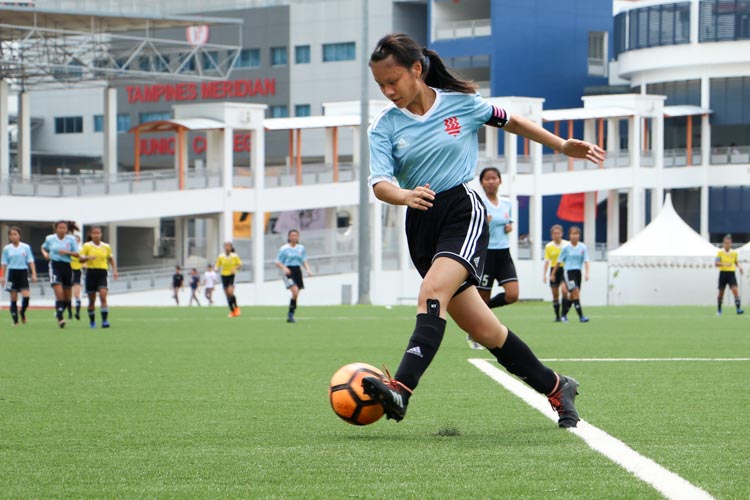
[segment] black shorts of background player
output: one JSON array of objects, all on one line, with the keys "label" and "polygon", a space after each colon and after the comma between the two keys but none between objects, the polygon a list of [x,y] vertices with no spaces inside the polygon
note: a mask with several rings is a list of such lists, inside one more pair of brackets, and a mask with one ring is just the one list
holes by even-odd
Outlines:
[{"label": "black shorts of background player", "polygon": [[[508,116],[506,111],[484,101],[470,82],[457,78],[450,73],[437,53],[423,48],[405,34],[391,34],[380,39],[370,58],[370,69],[383,94],[395,105],[385,109],[372,123],[368,132],[370,143],[371,184],[377,199],[390,204],[407,206],[406,235],[412,261],[423,279],[418,295],[416,324],[395,376],[389,380],[366,376],[362,381],[363,391],[382,404],[387,417],[398,421],[404,418],[410,396],[437,353],[445,331],[447,313],[467,333],[489,350],[503,366],[537,391],[546,395],[559,417],[560,427],[575,427],[579,418],[574,405],[577,383],[543,365],[526,344],[499,321],[478,293],[476,286],[480,282],[488,240],[485,209],[478,195],[464,183],[474,172],[477,135],[483,123],[532,139],[570,156],[601,162],[605,155],[600,148],[582,141],[561,139],[529,120],[519,116]],[[402,141],[410,147],[397,153],[395,145]],[[390,182],[395,175],[399,185]],[[407,161],[410,169],[402,168]]]}]

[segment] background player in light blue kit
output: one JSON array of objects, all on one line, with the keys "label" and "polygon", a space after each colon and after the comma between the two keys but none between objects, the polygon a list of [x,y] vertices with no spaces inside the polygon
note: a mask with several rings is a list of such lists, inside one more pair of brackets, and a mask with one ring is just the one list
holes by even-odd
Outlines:
[{"label": "background player in light blue kit", "polygon": [[74,237],[68,233],[69,226],[67,221],[57,221],[54,225],[55,233],[47,236],[42,246],[42,252],[45,258],[50,261],[50,281],[55,294],[55,309],[59,327],[64,329],[65,323],[63,315],[65,309],[70,308],[72,297],[73,275],[71,264],[71,256],[79,257],[78,252],[78,245]]},{"label": "background player in light blue kit", "polygon": [[299,232],[293,229],[288,232],[288,243],[281,246],[278,253],[275,263],[282,271],[284,275],[284,283],[286,287],[291,292],[291,296],[287,318],[287,322],[291,323],[295,322],[294,316],[297,305],[297,300],[299,293],[304,287],[304,283],[301,270],[302,265],[310,278],[312,275],[307,260],[306,251],[303,245],[299,243]]},{"label": "background player in light blue kit", "polygon": [[563,299],[562,321],[567,322],[567,314],[572,304],[575,308],[581,323],[589,322],[589,318],[583,315],[580,300],[580,291],[582,284],[581,270],[585,268],[585,273],[584,280],[589,281],[589,258],[586,245],[580,241],[581,231],[577,226],[572,226],[569,230],[569,236],[570,244],[563,248],[553,271],[553,275],[562,266],[564,270],[564,277],[569,293],[569,300]]},{"label": "background player in light blue kit", "polygon": [[0,274],[0,283],[10,294],[10,311],[14,326],[19,323],[19,312],[17,306],[17,296],[20,291],[22,298],[22,306],[20,312],[21,323],[27,323],[25,314],[30,302],[30,293],[28,275],[28,270],[31,269],[31,281],[37,282],[36,269],[32,250],[28,244],[21,242],[21,229],[13,225],[8,232],[10,243],[3,248],[1,260],[2,270]]}]

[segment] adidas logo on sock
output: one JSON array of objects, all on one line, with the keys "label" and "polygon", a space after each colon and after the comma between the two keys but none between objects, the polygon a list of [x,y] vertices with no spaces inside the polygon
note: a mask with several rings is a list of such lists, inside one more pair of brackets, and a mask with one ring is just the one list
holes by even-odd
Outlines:
[{"label": "adidas logo on sock", "polygon": [[423,355],[419,346],[415,346],[407,350],[407,353],[415,355],[421,358],[423,357]]}]

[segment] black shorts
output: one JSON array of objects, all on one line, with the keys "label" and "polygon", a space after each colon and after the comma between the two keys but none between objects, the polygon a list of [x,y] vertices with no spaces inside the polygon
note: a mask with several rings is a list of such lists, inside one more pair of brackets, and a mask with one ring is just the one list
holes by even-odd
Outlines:
[{"label": "black shorts", "polygon": [[68,289],[72,288],[73,280],[73,276],[70,264],[71,263],[58,261],[50,261],[50,280],[52,285],[62,285],[63,289]]},{"label": "black shorts", "polygon": [[573,291],[581,288],[581,277],[582,279],[581,270],[564,270],[565,282],[569,291]]},{"label": "black shorts", "polygon": [[8,272],[5,286],[6,291],[14,291],[18,292],[20,291],[29,290],[28,271],[25,269],[8,269],[7,272]]},{"label": "black shorts", "polygon": [[500,285],[509,282],[518,281],[517,273],[509,249],[488,249],[486,255],[485,266],[481,282],[478,288],[482,290],[491,290],[495,280]]},{"label": "black shorts", "polygon": [[411,259],[420,275],[424,278],[436,257],[446,257],[456,260],[465,267],[469,275],[466,281],[456,291],[456,295],[470,286],[480,284],[485,262],[486,253],[489,237],[486,225],[486,211],[484,205],[478,195],[466,185],[462,184],[437,194],[431,208],[425,211],[409,208],[406,215],[406,233]]},{"label": "black shorts", "polygon": [[560,267],[561,268],[557,268],[557,271],[553,273],[551,269],[550,274],[550,278],[549,282],[550,284],[550,288],[559,288],[562,283],[564,279],[564,268]]},{"label": "black shorts", "polygon": [[222,275],[221,277],[223,288],[225,289],[231,286],[234,286],[235,274],[230,274],[232,275]]},{"label": "black shorts", "polygon": [[101,289],[108,289],[108,272],[104,269],[88,269],[86,273],[85,282],[86,292],[90,294],[98,292]]},{"label": "black shorts", "polygon": [[737,286],[736,276],[734,271],[719,271],[719,277],[718,286],[719,290],[724,290],[726,286],[735,287]]},{"label": "black shorts", "polygon": [[285,287],[288,289],[296,285],[300,289],[304,289],[304,285],[302,273],[300,266],[287,266],[290,272],[290,275],[284,275],[283,279]]},{"label": "black shorts", "polygon": [[74,285],[80,285],[82,281],[81,279],[82,277],[82,270],[80,269],[72,269],[72,281]]}]

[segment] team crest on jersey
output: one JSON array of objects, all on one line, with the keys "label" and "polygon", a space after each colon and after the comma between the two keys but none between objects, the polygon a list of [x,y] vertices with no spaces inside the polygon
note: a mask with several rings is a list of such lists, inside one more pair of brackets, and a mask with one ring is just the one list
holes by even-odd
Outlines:
[{"label": "team crest on jersey", "polygon": [[454,116],[444,120],[445,126],[445,132],[452,136],[456,136],[460,133],[461,129],[461,125],[459,122],[458,118]]}]

